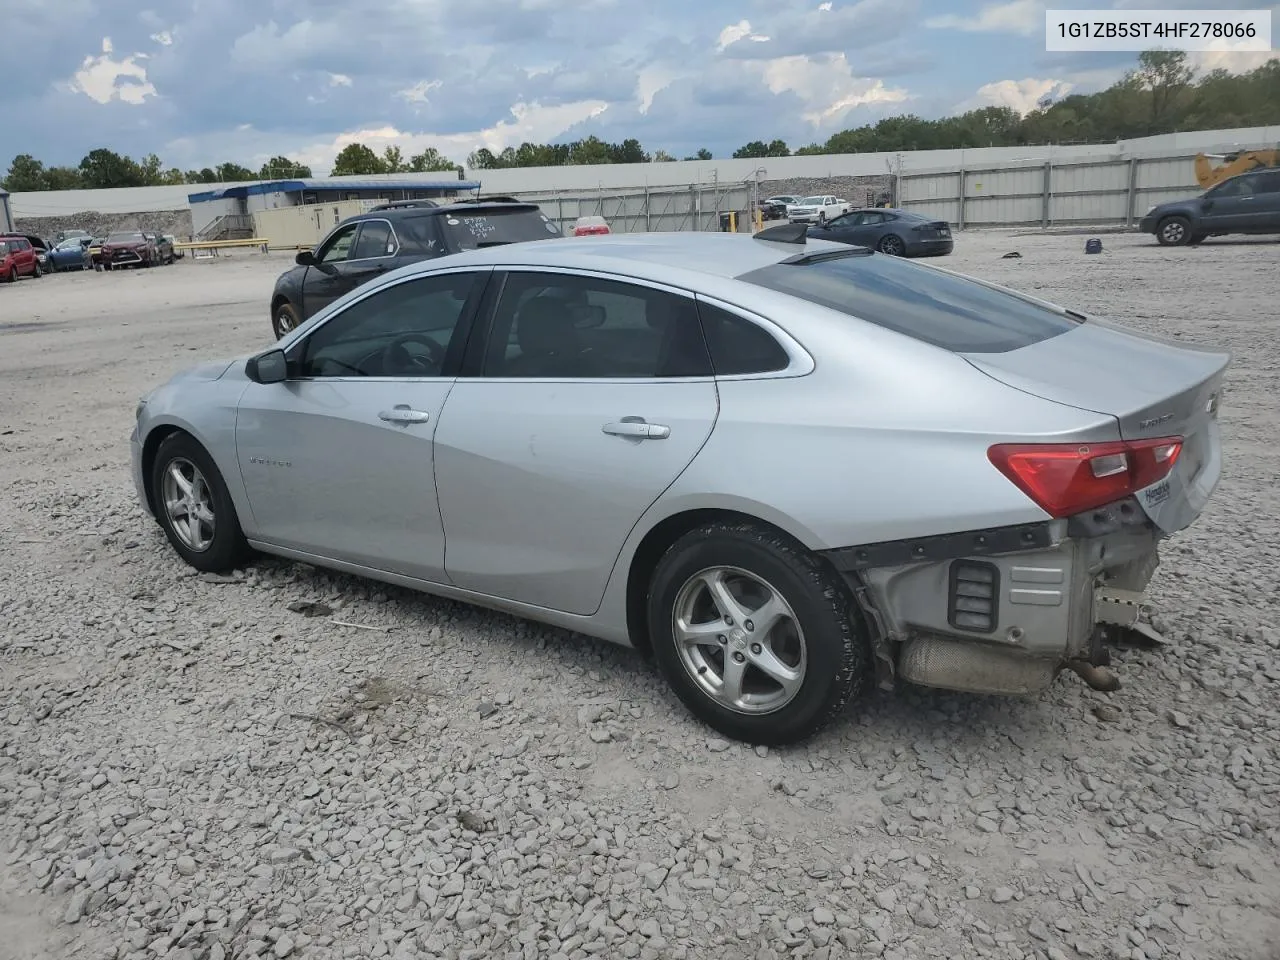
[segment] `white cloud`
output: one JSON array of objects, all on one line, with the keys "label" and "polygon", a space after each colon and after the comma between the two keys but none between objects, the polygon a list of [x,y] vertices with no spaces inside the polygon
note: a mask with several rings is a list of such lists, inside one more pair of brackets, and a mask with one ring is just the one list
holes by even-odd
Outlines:
[{"label": "white cloud", "polygon": [[408,133],[391,126],[342,132],[323,142],[315,142],[292,149],[287,154],[310,166],[319,175],[330,168],[334,158],[343,148],[352,143],[363,143],[379,154],[388,146],[399,146],[406,158],[431,146],[461,164],[471,152],[482,147],[496,153],[508,146],[517,146],[522,142],[547,143],[576,124],[604,113],[609,104],[601,99],[547,106],[536,103],[516,103],[511,108],[512,119],[505,119],[490,127],[480,130],[448,134]]},{"label": "white cloud", "polygon": [[718,52],[722,52],[730,45],[743,39],[747,39],[754,42],[768,42],[769,36],[753,33],[749,20],[743,19],[737,23],[724,27],[719,34],[716,48]]},{"label": "white cloud", "polygon": [[353,82],[351,77],[340,73],[329,73],[329,86],[336,87],[340,86],[349,87],[353,86]]},{"label": "white cloud", "polygon": [[1008,32],[1026,35],[1031,35],[1044,30],[1045,18],[1045,6],[1042,0],[1011,0],[1005,3],[987,4],[981,8],[976,16],[968,17],[952,14],[931,18],[925,21],[925,27],[943,29],[954,29],[971,32]]},{"label": "white cloud", "polygon": [[754,63],[749,61],[744,64],[749,69],[757,66],[770,91],[776,93],[792,92],[803,100],[807,108],[802,115],[804,120],[816,126],[837,122],[850,110],[863,105],[901,103],[911,98],[905,89],[887,87],[881,79],[857,76],[843,53],[821,57],[792,56]]},{"label": "white cloud", "polygon": [[411,87],[397,91],[395,95],[411,103],[417,103],[424,104],[428,102],[428,95],[431,91],[439,88],[443,85],[442,81],[438,80],[422,81]]},{"label": "white cloud", "polygon": [[1057,99],[1065,95],[1075,88],[1073,84],[1063,80],[1035,78],[1027,78],[1020,80],[1004,80],[988,83],[979,88],[975,96],[957,106],[957,111],[961,112],[990,106],[1009,107],[1024,115],[1034,109],[1039,101],[1047,95]]},{"label": "white cloud", "polygon": [[172,34],[168,31],[162,31],[158,33],[150,35],[150,39],[160,45],[165,46],[172,45],[173,41]]},{"label": "white cloud", "polygon": [[833,5],[830,0],[826,0],[826,2],[820,3],[818,7],[818,11],[828,12],[832,10]]},{"label": "white cloud", "polygon": [[656,94],[676,80],[688,75],[685,71],[669,66],[661,64],[652,64],[643,68],[638,72],[637,79],[636,95],[639,103],[639,111],[642,115],[647,113]]},{"label": "white cloud", "polygon": [[98,103],[105,104],[115,99],[130,104],[142,104],[148,96],[157,96],[156,88],[147,80],[146,69],[135,61],[141,56],[144,60],[146,55],[136,54],[117,60],[112,58],[113,48],[110,38],[104,37],[102,43],[102,53],[99,57],[87,56],[69,81],[69,87],[74,92],[82,93]]},{"label": "white cloud", "polygon": [[1233,74],[1248,72],[1262,66],[1277,55],[1276,50],[1264,51],[1244,51],[1233,49],[1231,41],[1213,41],[1213,50],[1188,52],[1188,64],[1203,73],[1216,69],[1224,69]]}]

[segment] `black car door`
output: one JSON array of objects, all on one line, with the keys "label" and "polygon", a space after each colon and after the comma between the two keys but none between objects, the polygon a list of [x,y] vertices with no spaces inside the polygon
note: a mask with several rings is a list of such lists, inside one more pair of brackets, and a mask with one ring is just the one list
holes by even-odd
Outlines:
[{"label": "black car door", "polygon": [[858,243],[857,232],[863,216],[862,212],[853,212],[833,219],[822,228],[810,228],[811,233],[822,238],[840,242],[854,244]]},{"label": "black car door", "polygon": [[1260,233],[1280,233],[1280,170],[1259,173],[1255,179],[1255,191],[1257,206],[1251,229]]},{"label": "black car door", "polygon": [[1258,198],[1254,192],[1253,178],[1246,175],[1229,179],[1205,194],[1201,202],[1201,226],[1208,232],[1237,232],[1250,230],[1255,217]]},{"label": "black car door", "polygon": [[385,219],[369,219],[362,221],[348,258],[337,267],[343,277],[345,286],[344,293],[393,268],[398,250],[398,244],[391,223]]},{"label": "black car door", "polygon": [[303,281],[302,299],[303,319],[308,318],[346,292],[343,288],[345,280],[339,270],[351,254],[360,223],[356,222],[337,227],[314,252],[312,265],[308,266]]}]

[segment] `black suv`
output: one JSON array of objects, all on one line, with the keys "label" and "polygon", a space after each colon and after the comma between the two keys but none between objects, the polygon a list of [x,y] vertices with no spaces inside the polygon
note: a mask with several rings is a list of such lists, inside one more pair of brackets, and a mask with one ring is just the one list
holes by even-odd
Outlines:
[{"label": "black suv", "polygon": [[270,305],[273,330],[278,339],[330,303],[374,277],[411,263],[485,246],[563,237],[562,231],[536,204],[497,198],[483,200],[447,202],[437,205],[387,205],[343,220],[310,251],[298,252],[295,266],[278,277]]},{"label": "black suv", "polygon": [[1280,234],[1280,168],[1263,168],[1231,177],[1194,198],[1166,203],[1152,207],[1139,223],[1139,231],[1154,234],[1161,245],[1179,245],[1200,243],[1205,237],[1235,234]]}]

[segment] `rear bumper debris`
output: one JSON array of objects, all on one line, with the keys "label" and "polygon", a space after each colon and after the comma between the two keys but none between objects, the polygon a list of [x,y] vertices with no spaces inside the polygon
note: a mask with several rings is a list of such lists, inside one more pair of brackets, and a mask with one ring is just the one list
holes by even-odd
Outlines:
[{"label": "rear bumper debris", "polygon": [[1150,610],[1143,593],[1158,563],[1158,533],[1150,522],[1118,524],[1086,535],[1066,519],[1043,523],[832,550],[824,554],[851,584],[872,631],[880,685],[890,689],[897,679],[921,685],[984,694],[1027,695],[1045,689],[1062,668],[1079,666],[1091,674],[1086,681],[1102,690],[1115,681],[1099,663],[1099,639],[1107,628],[1138,631],[1157,641],[1160,636],[1143,622]]}]

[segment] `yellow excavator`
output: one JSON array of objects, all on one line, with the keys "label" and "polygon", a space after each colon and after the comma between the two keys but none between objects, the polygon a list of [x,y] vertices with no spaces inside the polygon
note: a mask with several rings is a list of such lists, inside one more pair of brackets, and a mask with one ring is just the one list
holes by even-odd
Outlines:
[{"label": "yellow excavator", "polygon": [[[1202,189],[1207,189],[1231,177],[1254,169],[1280,167],[1280,149],[1243,150],[1226,154],[1212,154],[1200,153],[1195,158],[1194,166],[1196,178]],[[1217,159],[1223,162],[1215,166],[1210,162]]]}]

